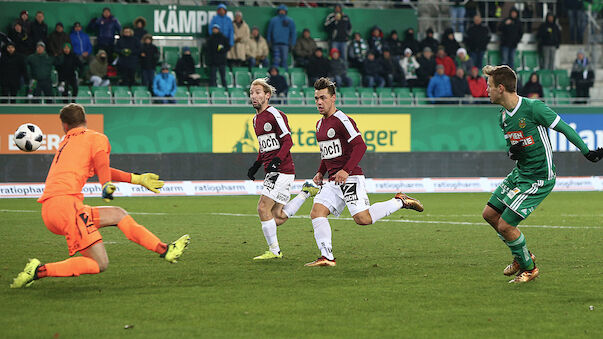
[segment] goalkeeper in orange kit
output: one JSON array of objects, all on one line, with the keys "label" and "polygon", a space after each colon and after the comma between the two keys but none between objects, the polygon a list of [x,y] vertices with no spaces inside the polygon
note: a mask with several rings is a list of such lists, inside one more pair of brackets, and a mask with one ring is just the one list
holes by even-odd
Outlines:
[{"label": "goalkeeper in orange kit", "polygon": [[[125,234],[128,239],[156,253],[169,262],[175,263],[189,244],[190,238],[187,234],[169,244],[164,243],[146,228],[140,225],[121,207],[111,206],[94,207],[83,204],[82,189],[88,178],[96,174],[102,186],[102,198],[107,202],[113,199],[113,194],[116,188],[113,182],[125,182],[141,185],[156,193],[164,184],[155,173],[146,173],[141,175],[120,171],[109,166],[110,145],[107,137],[103,134],[86,128],[86,116],[83,106],[76,104],[70,104],[63,107],[60,112],[60,118],[66,135],[54,157],[46,180],[44,193],[38,200],[42,205],[42,218],[47,228],[53,233],[65,236],[71,258],[63,261],[43,264],[37,259],[30,259],[23,272],[19,273],[10,286],[12,289],[31,285],[35,280],[47,277],[70,277],[85,274],[97,274],[107,269],[109,262],[99,229],[108,226],[116,226]],[[82,255],[73,257],[78,252]]]}]

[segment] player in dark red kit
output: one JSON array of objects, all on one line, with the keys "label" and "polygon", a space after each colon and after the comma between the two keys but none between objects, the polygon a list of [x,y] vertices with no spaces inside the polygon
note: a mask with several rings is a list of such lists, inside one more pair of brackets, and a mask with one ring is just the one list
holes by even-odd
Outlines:
[{"label": "player in dark red kit", "polygon": [[[321,257],[305,266],[335,266],[336,264],[332,251],[331,230],[327,217],[330,213],[338,217],[346,206],[357,225],[368,225],[403,208],[412,209],[421,212],[424,208],[419,201],[402,193],[397,193],[393,199],[370,205],[365,186],[365,178],[361,169],[358,165],[367,148],[354,120],[335,107],[336,96],[335,84],[327,78],[320,78],[314,83],[315,93],[315,101],[318,111],[323,116],[316,124],[316,136],[321,152],[321,162],[317,173],[313,179],[314,183],[322,186],[319,192],[314,199],[311,216],[316,242],[321,252]],[[324,173],[328,173],[328,181],[323,184]]]},{"label": "player in dark red kit", "polygon": [[263,164],[266,174],[262,191],[258,204],[258,210],[263,232],[269,247],[267,251],[253,260],[260,260],[282,258],[282,254],[277,239],[277,225],[281,225],[298,211],[308,197],[313,196],[318,192],[318,188],[308,183],[303,184],[302,192],[290,201],[290,189],[295,177],[295,172],[290,150],[293,145],[286,115],[268,104],[271,96],[275,91],[274,87],[268,84],[265,79],[257,79],[252,82],[250,89],[250,96],[252,104],[256,112],[253,122],[259,145],[258,157],[248,172],[248,176],[251,180],[255,180],[255,174]]}]

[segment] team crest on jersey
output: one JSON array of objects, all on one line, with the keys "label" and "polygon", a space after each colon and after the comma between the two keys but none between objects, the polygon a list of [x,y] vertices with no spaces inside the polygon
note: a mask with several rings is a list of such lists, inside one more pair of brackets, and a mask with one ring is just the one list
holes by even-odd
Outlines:
[{"label": "team crest on jersey", "polygon": [[523,128],[522,129],[526,127],[526,122],[525,118],[521,118],[520,120],[519,118],[519,128]]},{"label": "team crest on jersey", "polygon": [[333,138],[335,135],[335,130],[332,128],[331,128],[327,131],[327,135],[329,138]]},{"label": "team crest on jersey", "polygon": [[272,130],[272,125],[268,122],[267,121],[264,125],[264,130],[267,132]]}]

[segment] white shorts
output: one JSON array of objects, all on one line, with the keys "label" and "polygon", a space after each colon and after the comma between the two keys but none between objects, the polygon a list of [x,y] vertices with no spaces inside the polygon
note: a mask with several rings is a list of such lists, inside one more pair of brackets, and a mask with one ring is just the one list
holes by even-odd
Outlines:
[{"label": "white shorts", "polygon": [[290,197],[290,191],[292,183],[294,182],[295,176],[294,174],[286,174],[275,172],[267,173],[265,179],[263,183],[263,188],[261,194],[270,198],[276,202],[285,205],[289,201]]},{"label": "white shorts", "polygon": [[346,206],[352,216],[363,211],[368,209],[370,206],[370,202],[366,192],[365,181],[365,177],[361,175],[348,176],[345,184],[338,185],[333,181],[328,181],[327,183],[323,184],[319,192],[314,199],[314,204],[318,203],[323,205],[328,208],[331,214],[338,217],[343,211]]}]

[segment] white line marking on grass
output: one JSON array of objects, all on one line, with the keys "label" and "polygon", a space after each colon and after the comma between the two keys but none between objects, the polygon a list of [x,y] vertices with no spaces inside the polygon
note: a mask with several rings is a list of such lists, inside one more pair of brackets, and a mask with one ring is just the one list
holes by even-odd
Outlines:
[{"label": "white line marking on grass", "polygon": [[[128,214],[135,215],[167,215],[170,213],[156,212],[157,213],[149,212],[127,212]],[[177,213],[172,213],[175,214]]]},{"label": "white line marking on grass", "polygon": [[[0,209],[0,212],[19,213],[41,213],[41,211],[37,210],[18,210]],[[129,214],[134,215],[167,215],[170,213],[156,212],[157,213],[149,212],[128,212]]]},{"label": "white line marking on grass", "polygon": [[4,209],[0,209],[0,212],[19,213],[38,213],[41,211],[33,210],[14,210]]},{"label": "white line marking on grass", "polygon": [[[381,222],[409,223],[437,224],[467,225],[477,225],[484,226],[488,225],[485,222],[481,223],[469,222],[447,221],[423,220],[416,220],[394,219],[383,219],[378,221]],[[538,228],[561,229],[599,229],[603,227],[599,226],[566,226],[544,225],[520,225],[521,228]],[[223,213],[207,213],[213,215],[224,216],[247,217],[259,217],[254,214]],[[353,221],[353,218],[341,217],[337,218],[332,218],[329,220],[336,220]],[[302,219],[309,218],[306,216],[294,216],[290,218],[295,218]]]}]

